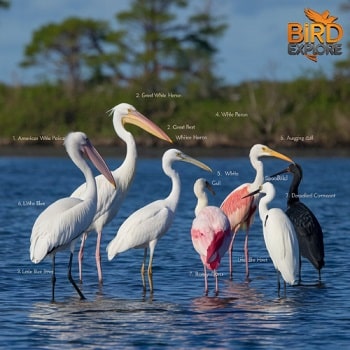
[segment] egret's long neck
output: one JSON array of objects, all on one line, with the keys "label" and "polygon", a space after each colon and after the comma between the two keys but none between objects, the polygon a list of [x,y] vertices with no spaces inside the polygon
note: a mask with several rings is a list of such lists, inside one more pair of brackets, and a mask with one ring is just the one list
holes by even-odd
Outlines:
[{"label": "egret's long neck", "polygon": [[258,187],[262,185],[264,181],[264,177],[263,164],[260,160],[255,157],[252,157],[251,159],[251,163],[253,167],[256,171],[256,176],[253,183],[252,182],[252,186],[251,186],[253,190],[257,189]]},{"label": "egret's long neck", "polygon": [[259,215],[263,225],[265,224],[266,216],[268,213],[268,205],[272,200],[274,197],[274,193],[269,193],[260,199],[259,206]]},{"label": "egret's long neck", "polygon": [[122,164],[116,169],[112,172],[113,176],[116,172],[123,174],[120,176],[118,176],[118,181],[123,181],[126,185],[128,187],[132,181],[134,176],[136,166],[137,154],[136,144],[134,138],[131,133],[126,130],[125,129],[120,120],[116,120],[118,121],[114,121],[114,127],[117,134],[126,144],[126,156]]},{"label": "egret's long neck", "polygon": [[170,193],[166,199],[169,204],[169,207],[174,211],[176,210],[177,204],[179,200],[181,188],[181,184],[179,175],[170,165],[164,168],[164,170],[165,174],[171,178],[172,182],[172,188]]},{"label": "egret's long neck", "polygon": [[261,198],[259,202],[259,215],[262,222],[264,225],[264,223],[268,210],[267,204],[269,203],[266,196],[265,196]]},{"label": "egret's long neck", "polygon": [[197,216],[202,209],[207,206],[208,206],[208,199],[207,194],[203,191],[201,191],[201,192],[197,194],[197,204],[195,210],[195,216]]}]

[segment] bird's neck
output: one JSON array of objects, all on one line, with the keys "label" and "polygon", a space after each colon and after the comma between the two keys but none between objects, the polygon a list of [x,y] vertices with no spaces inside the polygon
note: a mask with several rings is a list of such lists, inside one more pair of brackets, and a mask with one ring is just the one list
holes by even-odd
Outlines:
[{"label": "bird's neck", "polygon": [[85,177],[86,188],[85,191],[84,197],[84,201],[88,200],[93,202],[96,203],[97,199],[97,191],[95,179],[92,171],[88,164],[84,161],[81,164],[77,165],[79,168],[83,173]]},{"label": "bird's neck", "polygon": [[269,210],[268,205],[272,200],[273,198],[274,197],[270,194],[268,194],[266,195],[260,199],[259,204],[259,215],[261,220],[264,226],[264,224],[266,219],[266,215],[267,215]]},{"label": "bird's neck", "polygon": [[294,175],[293,174],[293,179],[289,189],[287,201],[287,205],[289,206],[293,203],[299,202],[298,189],[301,179]]},{"label": "bird's neck", "polygon": [[120,138],[126,143],[126,155],[124,160],[120,166],[113,171],[113,176],[117,172],[123,174],[118,176],[118,181],[123,181],[128,185],[132,182],[134,175],[136,166],[137,154],[136,143],[131,133],[127,131],[121,126],[117,133]]},{"label": "bird's neck", "polygon": [[256,158],[251,159],[251,163],[253,167],[256,171],[256,176],[253,183],[252,184],[252,189],[255,190],[260,186],[262,185],[264,181],[264,177],[263,164],[261,161]]},{"label": "bird's neck", "polygon": [[269,210],[269,209],[267,205],[270,203],[270,199],[266,196],[265,196],[261,198],[259,204],[259,214],[261,222],[264,224],[266,216]]},{"label": "bird's neck", "polygon": [[172,188],[170,193],[167,198],[168,204],[169,202],[169,206],[174,212],[176,209],[176,207],[179,200],[181,189],[181,184],[179,174],[173,169],[169,167],[169,168],[164,170],[165,174],[171,178],[172,184]]},{"label": "bird's neck", "polygon": [[207,206],[208,206],[208,198],[205,192],[203,192],[197,196],[198,200],[197,199],[197,204],[195,210],[195,216],[197,216],[202,209]]}]

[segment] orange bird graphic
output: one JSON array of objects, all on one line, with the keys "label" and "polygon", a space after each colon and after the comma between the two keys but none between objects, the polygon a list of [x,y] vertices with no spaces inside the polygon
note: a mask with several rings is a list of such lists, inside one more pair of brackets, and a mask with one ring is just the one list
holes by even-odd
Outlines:
[{"label": "orange bird graphic", "polygon": [[327,10],[325,11],[321,14],[309,8],[306,8],[304,11],[305,15],[312,21],[316,23],[321,23],[325,25],[332,23],[338,19],[338,17],[332,16],[330,16],[330,12]]},{"label": "orange bird graphic", "polygon": [[[322,13],[318,13],[318,12],[309,8],[304,9],[304,11],[307,18],[316,23],[320,23],[324,25],[326,25],[332,23],[338,19],[338,17],[332,16],[330,16],[330,11],[326,10]],[[306,55],[306,57],[315,62],[317,62],[317,56],[315,55]]]}]

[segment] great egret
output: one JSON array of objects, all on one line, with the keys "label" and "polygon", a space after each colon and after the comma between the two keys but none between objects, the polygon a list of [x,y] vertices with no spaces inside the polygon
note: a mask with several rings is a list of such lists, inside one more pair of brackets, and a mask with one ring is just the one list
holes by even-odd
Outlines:
[{"label": "great egret", "polygon": [[70,258],[68,268],[68,279],[76,290],[82,300],[84,296],[74,281],[71,274],[71,268],[75,242],[84,232],[89,226],[96,212],[97,198],[97,192],[95,180],[92,171],[83,157],[84,153],[109,182],[109,186],[114,190],[116,185],[112,175],[102,158],[84,133],[80,132],[75,132],[67,135],[64,143],[68,154],[77,167],[83,172],[86,182],[84,200],[70,197],[60,199],[53,203],[40,214],[33,225],[30,242],[30,258],[33,263],[39,263],[47,256],[51,256],[53,272],[52,279],[52,301],[54,301],[54,292],[56,279],[55,274],[55,252],[70,248]]},{"label": "great egret", "polygon": [[[147,118],[140,113],[132,105],[125,103],[121,103],[109,110],[113,115],[113,123],[115,131],[120,138],[126,143],[127,149],[126,156],[122,164],[112,172],[114,178],[118,188],[114,191],[102,175],[95,177],[98,193],[97,209],[91,224],[83,235],[78,258],[79,264],[79,275],[81,283],[82,281],[82,266],[84,246],[88,233],[95,229],[97,236],[95,256],[99,283],[102,284],[102,274],[100,250],[103,227],[111,221],[116,216],[133,180],[135,171],[137,156],[136,143],[131,133],[124,129],[124,124],[133,124],[143,129],[153,135],[168,142],[172,142],[170,138],[157,126]],[[85,184],[83,184],[74,191],[71,196],[81,198],[84,196]]]},{"label": "great egret", "polygon": [[229,220],[220,208],[213,206],[208,206],[208,199],[204,189],[206,188],[214,194],[215,193],[209,183],[204,178],[199,178],[194,185],[194,192],[197,198],[197,205],[195,209],[195,214],[196,216],[192,223],[191,234],[192,242],[195,249],[200,256],[204,267],[205,290],[205,294],[208,295],[207,268],[214,271],[216,289],[215,289],[216,295],[219,292],[217,270],[224,255],[229,247],[231,240],[231,232]]},{"label": "great egret", "polygon": [[[301,256],[307,258],[318,271],[319,277],[319,281],[321,281],[321,270],[324,265],[324,251],[323,234],[322,229],[317,219],[310,209],[299,200],[298,190],[302,177],[302,169],[300,165],[296,164],[291,164],[285,169],[272,176],[276,176],[288,172],[293,174],[293,179],[289,189],[287,201],[287,208],[286,213],[293,224],[298,238],[300,252]],[[301,281],[301,259],[299,265],[299,281]]]},{"label": "great egret", "polygon": [[298,281],[299,247],[295,231],[293,225],[287,215],[279,208],[274,208],[268,209],[267,205],[275,198],[275,188],[270,182],[266,182],[257,189],[247,196],[253,196],[258,193],[262,193],[266,195],[260,199],[259,206],[259,214],[262,224],[265,244],[271,259],[277,272],[278,292],[280,291],[280,285],[279,274],[281,274],[284,281],[284,286],[286,290],[286,283],[292,285],[296,285]]},{"label": "great egret", "polygon": [[248,240],[249,228],[253,222],[254,216],[258,203],[259,196],[249,197],[245,196],[264,183],[263,163],[258,159],[261,157],[270,156],[294,163],[293,160],[286,156],[264,145],[256,144],[251,148],[249,156],[252,166],[256,171],[256,176],[253,183],[246,183],[233,190],[225,199],[221,205],[221,208],[228,218],[230,223],[233,234],[231,243],[229,249],[230,278],[232,278],[232,255],[234,240],[237,233],[241,227],[246,229],[245,245],[244,246],[246,269],[246,279],[249,279],[249,261]]},{"label": "great egret", "polygon": [[[191,163],[207,171],[211,171],[211,169],[203,163],[191,157],[176,149],[169,149],[164,154],[162,158],[162,165],[164,173],[171,178],[172,184],[172,188],[170,194],[165,199],[157,200],[136,211],[127,219],[123,223],[120,227],[114,239],[107,246],[108,259],[111,260],[118,254],[133,248],[144,248],[144,257],[141,272],[143,277],[145,270],[145,263],[148,247],[150,252],[148,270],[148,276],[150,283],[150,291],[153,292],[152,273],[152,265],[154,250],[158,241],[169,229],[173,221],[180,195],[181,187],[179,174],[172,168],[173,161],[181,161]],[[143,282],[144,291],[145,289],[145,283]]]}]

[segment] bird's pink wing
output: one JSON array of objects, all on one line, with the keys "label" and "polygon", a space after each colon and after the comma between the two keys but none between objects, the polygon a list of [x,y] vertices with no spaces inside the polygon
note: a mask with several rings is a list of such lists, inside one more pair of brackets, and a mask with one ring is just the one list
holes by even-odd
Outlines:
[{"label": "bird's pink wing", "polygon": [[248,189],[248,184],[243,184],[231,192],[225,199],[221,205],[221,210],[225,213],[229,220],[232,231],[238,231],[238,230],[242,224],[246,224],[249,227],[252,221],[252,217],[256,209],[256,206],[254,196],[242,198],[249,194]]},{"label": "bird's pink wing", "polygon": [[219,208],[210,206],[203,208],[193,222],[191,233],[193,244],[196,250],[200,255],[203,263],[210,269],[217,269],[220,263],[222,257],[228,249],[231,239],[231,233],[229,221],[223,212]]}]

